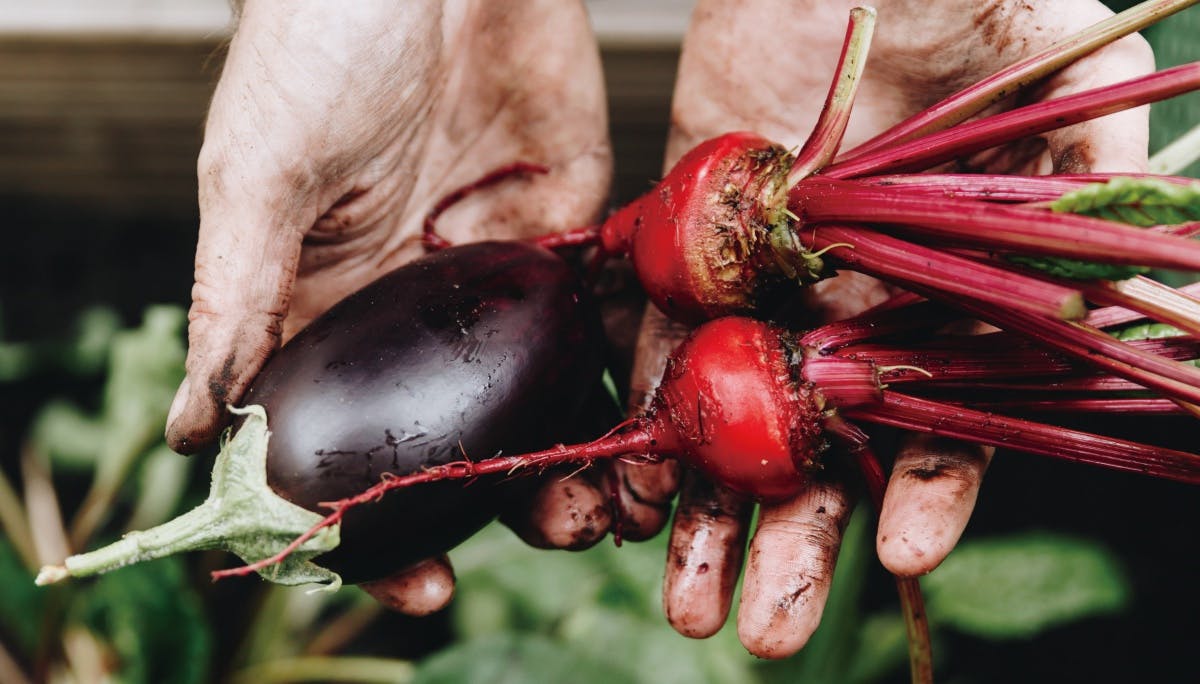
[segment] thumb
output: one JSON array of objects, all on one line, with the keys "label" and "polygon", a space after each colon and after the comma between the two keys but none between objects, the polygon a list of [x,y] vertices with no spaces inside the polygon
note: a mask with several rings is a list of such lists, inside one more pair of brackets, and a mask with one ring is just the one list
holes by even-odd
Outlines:
[{"label": "thumb", "polygon": [[[1145,172],[1147,164],[1149,106],[1142,106],[1064,128],[1047,134],[1046,139],[1055,173],[1127,172]],[[1133,35],[1122,39],[1081,60],[1051,79],[1047,84],[1046,99],[1055,98],[1145,75],[1154,70],[1154,56],[1148,44],[1141,36]]]},{"label": "thumb", "polygon": [[252,174],[234,173],[221,161],[205,162],[203,152],[200,167],[200,203],[201,217],[188,330],[189,344],[185,377],[172,404],[167,421],[166,436],[169,447],[181,453],[193,453],[212,443],[225,422],[227,405],[236,404],[269,355],[278,347],[293,288],[304,231],[316,220],[304,211],[294,192],[272,191],[271,187],[287,188],[286,183],[247,183]]}]

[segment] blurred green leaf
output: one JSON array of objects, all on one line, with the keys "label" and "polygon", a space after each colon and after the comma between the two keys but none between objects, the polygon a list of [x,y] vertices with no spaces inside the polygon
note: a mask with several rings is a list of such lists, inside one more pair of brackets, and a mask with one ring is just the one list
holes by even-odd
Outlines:
[{"label": "blurred green leaf", "polygon": [[1120,611],[1129,601],[1129,584],[1115,557],[1099,543],[1079,538],[1042,532],[961,543],[938,569],[924,580],[929,615],[939,625],[948,626],[979,637],[997,639],[1031,637],[1054,626],[1087,617]]},{"label": "blurred green leaf", "polygon": [[282,658],[261,663],[245,669],[235,674],[231,679],[232,684],[263,684],[309,682],[341,682],[393,684],[403,684],[413,681],[414,669],[410,662],[396,659],[371,657],[347,657],[303,656],[302,657]]},{"label": "blurred green leaf", "polygon": [[[1194,9],[1189,9],[1172,16],[1145,30],[1143,34],[1154,49],[1157,68],[1164,69],[1200,59],[1200,13]],[[1193,92],[1152,105],[1150,112],[1150,149],[1155,152],[1185,133],[1197,123],[1196,111],[1200,111],[1200,93]],[[1200,176],[1200,161],[1190,165],[1179,174],[1193,177]]]},{"label": "blurred green leaf", "polygon": [[1018,255],[1014,254],[1006,257],[1009,261],[1055,277],[1077,280],[1105,279],[1117,281],[1149,273],[1152,269],[1145,267],[1091,262],[1069,258],[1049,256]]},{"label": "blurred green leaf", "polygon": [[35,586],[32,581],[31,573],[5,537],[0,536],[0,632],[11,637],[24,652],[31,652],[37,645],[41,623],[40,616],[44,615],[48,589]]},{"label": "blurred green leaf", "polygon": [[117,332],[107,347],[107,379],[99,412],[91,416],[65,401],[50,402],[35,419],[32,436],[35,443],[59,462],[77,465],[90,460],[104,473],[101,478],[113,479],[127,471],[129,461],[160,440],[170,402],[183,374],[183,361],[186,353],[182,335],[187,317],[181,308],[170,306],[152,306],[147,309],[141,327]]},{"label": "blurred green leaf", "polygon": [[1112,333],[1115,338],[1123,341],[1157,339],[1176,337],[1184,335],[1182,331],[1170,325],[1161,323],[1144,323],[1130,326],[1117,330]]},{"label": "blurred green leaf", "polygon": [[604,659],[594,658],[566,644],[529,632],[497,635],[466,641],[451,647],[424,661],[418,669],[414,684],[460,684],[466,682],[486,682],[490,684],[556,684],[567,682],[574,684],[636,684],[644,680],[620,665],[624,660],[624,654],[611,653]]},{"label": "blurred green leaf", "polygon": [[[582,602],[594,602],[613,607],[619,606],[638,615],[661,620],[659,591],[664,553],[662,543],[628,544],[619,549],[605,542],[587,551],[576,553],[548,553],[531,550],[502,526],[492,525],[455,550],[452,555],[460,583],[471,586],[473,595],[460,594],[463,610],[493,615],[491,619],[513,628],[542,629],[557,622]],[[471,605],[483,592],[495,593],[508,605]],[[465,636],[478,635],[473,620],[455,620]]]},{"label": "blurred green leaf", "polygon": [[637,681],[647,684],[720,684],[724,682],[757,682],[753,667],[756,662],[733,638],[735,630],[727,629],[708,640],[698,641],[684,638],[672,629],[661,614],[654,618],[640,617],[618,608],[584,604],[570,614],[557,631],[559,638],[574,651],[589,655],[594,660],[612,660],[619,663]]},{"label": "blurred green leaf", "polygon": [[64,399],[55,399],[44,405],[35,417],[30,431],[32,440],[42,451],[50,456],[55,466],[62,466],[69,470],[86,471],[95,468],[100,448],[105,438],[107,429],[103,420],[86,413],[75,404]]},{"label": "blurred green leaf", "polygon": [[456,629],[467,640],[487,639],[499,632],[540,635],[568,651],[588,655],[587,662],[608,660],[620,663],[633,682],[756,682],[755,660],[739,644],[732,623],[708,641],[684,639],[669,626],[661,611],[661,591],[666,535],[647,542],[616,547],[608,542],[578,553],[532,551],[503,527],[493,525],[451,553],[461,585],[453,606]]},{"label": "blurred green leaf", "polygon": [[[889,612],[873,614],[861,623],[857,638],[855,656],[842,680],[846,682],[872,682],[881,680],[884,676],[904,667],[908,662],[907,634],[903,618],[898,609]],[[935,657],[941,650],[935,646],[934,650]]]},{"label": "blurred green leaf", "polygon": [[161,443],[147,454],[138,473],[138,495],[128,522],[128,529],[143,529],[159,524],[177,512],[189,485],[188,476],[191,471],[191,463],[170,449],[165,443]]},{"label": "blurred green leaf", "polygon": [[172,558],[130,568],[103,577],[80,594],[72,610],[72,616],[90,629],[111,647],[120,661],[114,678],[124,684],[189,684],[206,682],[211,648],[210,635],[198,598],[185,579],[183,562]]},{"label": "blurred green leaf", "polygon": [[107,358],[110,343],[120,327],[119,317],[114,311],[106,307],[93,307],[82,312],[76,320],[73,338],[67,341],[40,341],[20,342],[4,341],[0,329],[0,382],[14,382],[46,372],[64,372],[74,375],[90,375],[100,372]]}]

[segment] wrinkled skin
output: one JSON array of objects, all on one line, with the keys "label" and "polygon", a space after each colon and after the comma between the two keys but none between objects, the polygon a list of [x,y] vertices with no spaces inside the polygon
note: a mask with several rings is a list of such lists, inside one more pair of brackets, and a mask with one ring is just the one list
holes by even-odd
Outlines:
[{"label": "wrinkled skin", "polygon": [[[582,5],[556,0],[529,0],[521,2],[382,0],[353,2],[249,0],[244,6],[210,110],[198,166],[201,222],[190,320],[187,377],[172,406],[166,437],[174,449],[190,453],[212,442],[225,421],[225,404],[236,403],[268,355],[318,314],[349,293],[420,254],[420,223],[435,201],[491,169],[518,160],[537,160],[550,172],[473,195],[444,214],[438,226],[454,241],[514,237],[560,230],[597,219],[608,197],[612,164],[600,61]],[[448,563],[428,562],[392,582],[378,581],[366,587],[384,603],[411,612],[426,613],[450,600],[453,582]]]},{"label": "wrinkled skin", "polygon": [[[851,2],[700,0],[686,38],[675,95],[667,165],[703,139],[731,130],[753,130],[788,147],[798,146],[813,126],[834,68]],[[1110,14],[1099,2],[982,2],[963,0],[879,1],[875,38],[843,150],[1002,67]],[[738,634],[749,651],[764,658],[786,657],[803,647],[819,623],[850,504],[845,487],[833,481],[818,484],[789,502],[763,507],[748,553],[738,616]],[[882,563],[898,575],[921,575],[935,568],[958,541],[973,507],[990,452],[977,446],[914,436],[898,452],[878,529],[877,548]],[[733,581],[740,566],[751,507],[727,494],[688,487],[682,493],[667,562],[664,603],[668,618],[679,632],[699,638],[714,633],[724,622],[732,600]],[[1047,135],[1045,140],[981,154],[966,165],[972,170],[1023,173],[1145,170],[1148,110],[1142,108]],[[1138,37],[1108,47],[1049,80],[1031,99],[1054,97],[1135,76],[1153,69],[1151,51]],[[884,299],[886,288],[864,276],[844,274],[815,288],[809,302],[816,323],[844,318]],[[713,506],[693,500],[698,496],[719,503]]]},{"label": "wrinkled skin", "polygon": [[[179,451],[193,451],[213,439],[222,425],[224,403],[235,402],[269,353],[320,311],[385,271],[417,255],[420,219],[436,199],[491,169],[519,159],[547,164],[551,173],[500,185],[470,197],[444,215],[438,228],[453,240],[540,233],[586,223],[602,211],[612,168],[597,48],[579,4],[560,0],[336,3],[248,1],[212,105],[198,168],[201,217],[186,377],[168,421],[168,440]],[[802,647],[818,624],[851,501],[839,482],[819,482],[792,500],[764,508],[746,560],[742,557],[752,505],[688,474],[680,499],[667,562],[664,605],[670,623],[686,636],[710,636],[726,620],[737,574],[747,562],[737,626],[743,643],[756,656],[785,657]],[[731,130],[754,130],[787,146],[799,145],[813,125],[834,67],[850,3],[785,0],[700,0],[688,32],[677,82],[666,166],[700,140]],[[994,70],[1102,18],[1108,11],[1092,0],[1013,2],[877,0],[878,29],[847,140],[850,145]],[[915,576],[936,567],[958,540],[969,516],[990,454],[972,446],[914,438],[898,453],[877,537],[881,561],[895,572]],[[1046,141],[979,155],[969,167],[1013,172],[1143,170],[1146,160],[1146,109],[1142,108],[1046,136]],[[602,501],[605,493],[585,478],[550,479],[530,510],[505,516],[517,533],[538,546],[586,546],[605,532],[604,516],[583,516],[556,501]],[[624,537],[647,538],[662,528],[682,476],[675,463],[617,469]],[[1146,44],[1134,37],[1111,46],[1048,81],[1032,98],[1055,96],[1127,78],[1154,66]],[[436,559],[365,588],[386,605],[414,614],[437,610],[451,598],[454,577],[446,559]],[[630,406],[643,406],[662,371],[664,357],[686,331],[650,309],[639,332]],[[885,297],[882,285],[851,273],[826,282],[809,297],[814,323],[845,317]]]}]

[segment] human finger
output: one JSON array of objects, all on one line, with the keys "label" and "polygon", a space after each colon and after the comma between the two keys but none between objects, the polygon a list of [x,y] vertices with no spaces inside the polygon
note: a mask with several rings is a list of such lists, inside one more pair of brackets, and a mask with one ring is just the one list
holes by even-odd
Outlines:
[{"label": "human finger", "polygon": [[[1145,172],[1148,164],[1149,106],[1141,106],[1047,133],[1046,139],[1053,172],[1060,173],[1119,172]],[[1067,68],[1049,80],[1042,94],[1045,99],[1056,98],[1142,76],[1154,70],[1154,56],[1148,44],[1141,36],[1132,35],[1113,43]]]},{"label": "human finger", "polygon": [[551,475],[538,483],[530,496],[512,507],[502,515],[501,521],[526,543],[536,548],[551,549],[582,550],[591,547],[607,533],[612,523],[612,511],[607,493],[583,475],[555,477]]},{"label": "human finger", "polygon": [[453,597],[455,586],[455,576],[448,558],[443,555],[420,562],[386,578],[363,583],[358,585],[384,607],[411,616],[425,616],[441,610],[447,606]]},{"label": "human finger", "polygon": [[798,652],[807,642],[819,624],[828,595],[843,532],[852,509],[852,503],[843,485],[832,481],[815,480],[798,495],[789,501],[761,506],[757,530],[750,544],[738,615],[738,635],[743,645],[754,655],[764,658],[784,658]]},{"label": "human finger", "polygon": [[[612,475],[615,479],[616,497],[620,519],[619,523],[622,536],[635,541],[647,539],[658,533],[666,523],[670,513],[670,505],[679,486],[681,468],[676,460],[668,459],[659,463],[649,464],[613,463]],[[647,303],[638,333],[630,382],[629,411],[632,416],[650,410],[654,394],[665,368],[668,355],[689,332],[687,327],[670,320],[653,305]]]},{"label": "human finger", "polygon": [[885,494],[877,532],[877,553],[882,565],[898,576],[916,576],[926,574],[938,566],[956,545],[972,513],[983,477],[995,449],[975,444],[924,434],[911,434],[906,436],[897,454]]},{"label": "human finger", "polygon": [[711,483],[697,473],[690,471],[684,475],[684,483],[674,517],[669,544],[663,594],[664,611],[669,623],[680,633],[691,638],[706,638],[716,633],[726,621],[742,564],[753,504],[747,497]]}]

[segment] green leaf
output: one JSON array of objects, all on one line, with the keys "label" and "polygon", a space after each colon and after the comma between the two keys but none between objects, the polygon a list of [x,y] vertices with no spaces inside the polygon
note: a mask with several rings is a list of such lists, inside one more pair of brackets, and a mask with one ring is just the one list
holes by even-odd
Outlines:
[{"label": "green leaf", "polygon": [[22,342],[4,341],[0,330],[0,382],[18,381],[46,372],[65,372],[72,375],[83,376],[95,374],[101,370],[107,358],[109,346],[120,325],[119,316],[109,308],[97,307],[83,311],[76,320],[74,338],[69,341],[50,341]]},{"label": "green leaf", "polygon": [[562,682],[577,684],[636,684],[649,679],[641,679],[633,672],[621,666],[623,654],[613,653],[604,658],[593,658],[565,644],[556,642],[544,636],[528,633],[512,633],[495,635],[459,643],[422,662],[414,679],[414,684],[459,684],[463,682],[487,682],[491,684],[556,684]]},{"label": "green leaf", "polygon": [[[1091,184],[1065,194],[1050,205],[1053,211],[1101,218],[1139,227],[1158,225],[1172,225],[1200,219],[1200,182],[1185,186],[1150,178],[1114,178],[1107,182]],[[1080,280],[1100,279],[1121,280],[1150,272],[1151,268],[1134,265],[1103,264],[1050,256],[1010,255],[1009,261],[1061,278]]]},{"label": "green leaf", "polygon": [[[1200,12],[1192,11],[1180,12],[1148,28],[1142,32],[1153,48],[1156,68],[1163,69],[1190,62],[1200,59],[1200,46],[1195,36],[1200,35]],[[1156,103],[1150,109],[1150,146],[1152,151],[1156,151],[1177,138],[1197,123],[1196,112],[1200,110],[1200,92],[1191,92]],[[1195,162],[1182,171],[1180,175],[1195,176],[1200,175],[1200,162]]]},{"label": "green leaf", "polygon": [[1097,263],[1067,258],[1048,256],[1014,255],[1006,257],[1011,262],[1031,268],[1055,277],[1077,280],[1103,279],[1108,280],[1123,280],[1150,272],[1149,267]]},{"label": "green leaf", "polygon": [[1033,637],[1046,629],[1086,617],[1117,612],[1128,603],[1130,591],[1128,581],[1114,556],[1099,543],[1075,537],[1046,533],[1029,533],[1007,537],[962,543],[938,569],[923,581],[929,614],[935,622],[979,637],[997,639]]},{"label": "green leaf", "polygon": [[107,364],[107,378],[99,411],[91,416],[63,400],[50,402],[35,419],[31,434],[35,444],[58,462],[77,467],[90,462],[97,468],[97,480],[105,487],[116,487],[125,479],[141,455],[161,441],[168,408],[184,372],[185,349],[183,339],[186,317],[182,308],[171,306],[153,306],[146,309],[141,326],[111,334],[104,344],[94,341],[82,346],[104,347]]},{"label": "green leaf", "polygon": [[[842,681],[849,682],[874,682],[882,680],[885,676],[902,670],[908,663],[907,633],[903,618],[897,609],[889,612],[873,614],[863,621],[858,635],[855,656],[847,673],[843,676]],[[935,642],[933,649],[936,658],[940,650]]]},{"label": "green leaf", "polygon": [[1118,329],[1111,334],[1120,341],[1130,341],[1167,338],[1183,336],[1183,332],[1173,326],[1162,323],[1145,323]]},{"label": "green leaf", "polygon": [[578,553],[532,551],[502,526],[492,525],[452,552],[460,587],[453,605],[455,630],[468,639],[485,639],[499,632],[537,633],[569,652],[583,654],[585,661],[612,661],[618,652],[621,667],[646,684],[663,682],[714,683],[733,681],[752,683],[756,681],[755,661],[738,642],[733,622],[715,636],[703,641],[681,638],[662,617],[661,591],[666,534],[647,542],[614,546],[608,542]]},{"label": "green leaf", "polygon": [[29,654],[38,644],[41,618],[45,613],[47,590],[34,586],[30,581],[30,572],[6,538],[0,534],[0,634],[13,639],[21,650]]},{"label": "green leaf", "polygon": [[208,680],[207,672],[211,650],[209,631],[197,595],[186,582],[182,564],[175,559],[166,559],[104,577],[79,595],[76,604],[72,606],[72,616],[111,646],[119,661],[115,680],[129,684],[199,684]]},{"label": "green leaf", "polygon": [[1200,182],[1184,185],[1151,178],[1114,178],[1105,183],[1095,183],[1065,194],[1050,205],[1055,212],[1092,216],[1141,227],[1157,225],[1173,225],[1200,220]]}]

